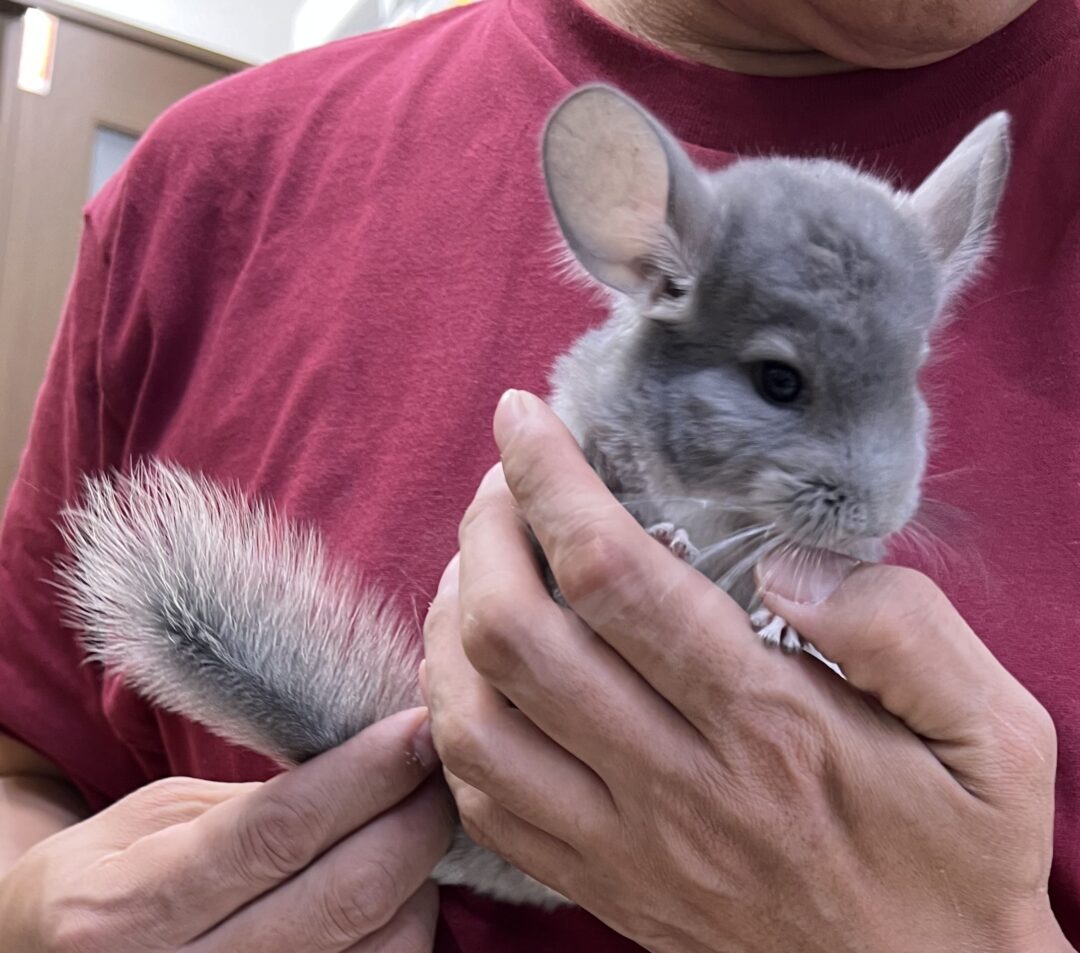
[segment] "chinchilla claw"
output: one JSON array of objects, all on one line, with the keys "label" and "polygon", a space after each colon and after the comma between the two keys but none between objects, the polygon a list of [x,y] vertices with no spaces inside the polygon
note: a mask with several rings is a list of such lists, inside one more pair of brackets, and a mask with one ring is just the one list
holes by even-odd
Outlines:
[{"label": "chinchilla claw", "polygon": [[699,550],[690,540],[687,532],[671,523],[658,523],[647,530],[651,537],[666,546],[674,554],[685,562],[692,563],[699,554]]},{"label": "chinchilla claw", "polygon": [[787,654],[794,654],[803,650],[805,644],[797,631],[786,620],[763,608],[752,614],[750,618],[751,624],[760,638],[766,645],[779,648]]}]

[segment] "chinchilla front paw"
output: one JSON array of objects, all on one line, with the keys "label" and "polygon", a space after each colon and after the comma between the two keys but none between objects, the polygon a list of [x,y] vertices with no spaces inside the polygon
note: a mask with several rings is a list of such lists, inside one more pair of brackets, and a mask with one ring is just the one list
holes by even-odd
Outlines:
[{"label": "chinchilla front paw", "polygon": [[752,614],[750,618],[751,624],[760,638],[766,645],[780,648],[785,653],[794,654],[804,649],[806,645],[797,631],[786,620],[767,609],[763,608]]},{"label": "chinchilla front paw", "polygon": [[686,531],[670,523],[657,523],[646,530],[651,537],[666,546],[674,554],[685,562],[692,563],[696,560],[699,554],[699,550],[690,540]]}]

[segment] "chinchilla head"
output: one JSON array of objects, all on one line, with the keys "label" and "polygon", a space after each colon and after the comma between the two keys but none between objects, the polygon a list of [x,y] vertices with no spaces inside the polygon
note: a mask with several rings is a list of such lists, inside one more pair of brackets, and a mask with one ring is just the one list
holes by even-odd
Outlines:
[{"label": "chinchilla head", "polygon": [[626,96],[606,86],[588,86],[575,92],[553,113],[544,135],[543,164],[551,202],[567,247],[588,276],[611,292],[621,367],[601,394],[593,382],[579,390],[603,404],[604,426],[643,430],[658,459],[689,495],[723,501],[745,513],[746,521],[775,525],[778,535],[812,545],[842,548],[856,541],[884,538],[902,528],[915,512],[926,459],[928,412],[916,377],[929,352],[929,338],[953,294],[971,277],[987,249],[1009,162],[1008,115],[998,112],[979,125],[917,190],[908,194],[837,161],[764,159],[739,161],[718,172],[701,171],[659,122]]}]

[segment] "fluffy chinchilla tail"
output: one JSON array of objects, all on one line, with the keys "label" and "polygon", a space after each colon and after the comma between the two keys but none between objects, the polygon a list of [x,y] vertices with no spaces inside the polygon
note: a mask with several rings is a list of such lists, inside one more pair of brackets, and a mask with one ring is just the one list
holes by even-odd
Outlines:
[{"label": "fluffy chinchilla tail", "polygon": [[82,632],[91,658],[120,673],[129,685],[159,705],[202,723],[224,737],[285,764],[296,764],[339,744],[381,718],[419,702],[416,672],[420,655],[412,625],[375,591],[361,587],[347,567],[331,564],[315,531],[291,524],[264,503],[249,503],[239,494],[175,467],[156,462],[140,464],[129,476],[87,479],[83,501],[64,512],[62,526],[71,557],[59,570],[59,582],[70,621]]}]

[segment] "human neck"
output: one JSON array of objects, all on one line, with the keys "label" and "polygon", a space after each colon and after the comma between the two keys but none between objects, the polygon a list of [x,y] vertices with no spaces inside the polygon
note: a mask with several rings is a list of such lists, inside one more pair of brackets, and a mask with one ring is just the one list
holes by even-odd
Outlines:
[{"label": "human neck", "polygon": [[[951,46],[946,42],[925,44],[925,32],[911,46],[901,43],[892,48],[880,41],[867,47],[858,36],[847,36],[809,3],[804,17],[791,16],[795,3],[776,19],[790,21],[790,29],[770,22],[773,18],[767,12],[756,18],[736,12],[738,5],[714,0],[582,0],[600,16],[653,45],[687,59],[739,73],[780,77],[808,76],[842,72],[874,66],[896,68],[922,66],[951,56],[975,39],[968,39]],[[985,31],[984,36],[1001,26],[1034,0],[998,0],[997,6],[1013,7],[1013,13]],[[875,26],[887,36],[879,21]],[[813,41],[821,37],[820,46]]]},{"label": "human neck", "polygon": [[774,76],[804,76],[846,71],[858,68],[770,29],[753,26],[714,0],[669,0],[660,4],[652,0],[584,0],[596,13],[630,33],[660,48],[690,60],[741,73]]}]

